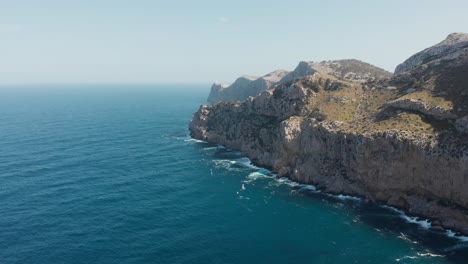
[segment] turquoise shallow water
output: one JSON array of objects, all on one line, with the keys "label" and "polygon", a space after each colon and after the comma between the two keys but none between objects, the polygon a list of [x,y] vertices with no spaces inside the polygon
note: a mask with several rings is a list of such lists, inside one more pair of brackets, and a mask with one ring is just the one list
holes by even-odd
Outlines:
[{"label": "turquoise shallow water", "polygon": [[194,111],[204,102],[208,92],[203,86],[168,85],[164,86],[120,85],[53,85],[55,86],[1,87],[0,95],[0,263],[280,263],[468,263],[468,243],[429,231],[420,225],[406,221],[398,212],[345,197],[335,197],[320,193],[312,188],[277,179],[269,172],[253,166],[236,152],[215,145],[189,140],[187,125]]}]

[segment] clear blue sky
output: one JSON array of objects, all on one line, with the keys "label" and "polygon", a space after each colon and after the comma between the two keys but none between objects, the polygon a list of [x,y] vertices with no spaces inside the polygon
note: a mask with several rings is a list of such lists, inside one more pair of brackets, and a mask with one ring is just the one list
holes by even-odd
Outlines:
[{"label": "clear blue sky", "polygon": [[76,1],[54,0],[0,0],[0,83],[83,82],[196,83],[209,83],[216,80],[230,82],[242,74],[260,75],[276,69],[293,69],[300,60],[318,61],[331,59],[354,58],[366,61],[392,71],[397,64],[416,52],[440,41],[452,32],[468,32],[468,0],[416,0],[294,1],[257,1],[251,0],[223,1],[193,0],[189,1],[127,0],[84,0]]}]

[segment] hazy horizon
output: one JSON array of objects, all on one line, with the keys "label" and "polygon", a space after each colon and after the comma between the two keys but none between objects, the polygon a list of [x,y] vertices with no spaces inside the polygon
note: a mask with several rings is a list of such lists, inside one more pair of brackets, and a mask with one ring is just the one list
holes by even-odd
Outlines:
[{"label": "hazy horizon", "polygon": [[323,3],[318,1],[294,1],[275,3],[268,1],[249,2],[244,0],[235,2],[209,1],[190,2],[186,1],[140,1],[136,4],[123,1],[83,1],[72,3],[54,0],[28,2],[18,1],[3,4],[0,13],[0,48],[2,59],[0,63],[0,85],[25,84],[71,84],[75,83],[100,84],[122,83],[135,84],[209,84],[215,81],[231,83],[241,75],[262,75],[277,69],[293,70],[300,61],[316,61],[342,59],[359,59],[392,72],[397,65],[416,52],[441,41],[451,32],[468,32],[468,18],[464,13],[468,8],[468,2],[459,0],[441,2],[432,0],[417,3],[398,0],[383,3],[365,0],[352,3],[341,1]]}]

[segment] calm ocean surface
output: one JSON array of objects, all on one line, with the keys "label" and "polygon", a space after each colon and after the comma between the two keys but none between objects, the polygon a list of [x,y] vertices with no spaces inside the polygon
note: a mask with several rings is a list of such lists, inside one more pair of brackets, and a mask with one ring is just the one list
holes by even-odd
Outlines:
[{"label": "calm ocean surface", "polygon": [[54,86],[0,87],[0,263],[155,263],[159,264],[200,263],[468,263],[468,242],[428,231],[422,222],[404,218],[399,212],[346,197],[334,197],[317,192],[313,188],[274,178],[269,172],[253,166],[236,152],[215,145],[189,140],[187,126],[193,113],[208,95],[208,86],[152,85],[52,85]]}]

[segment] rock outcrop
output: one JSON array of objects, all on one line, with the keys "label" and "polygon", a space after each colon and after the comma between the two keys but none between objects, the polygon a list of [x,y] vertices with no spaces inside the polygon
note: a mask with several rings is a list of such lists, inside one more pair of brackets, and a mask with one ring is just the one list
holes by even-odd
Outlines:
[{"label": "rock outcrop", "polygon": [[[429,48],[431,59],[410,59],[401,66],[398,74],[391,76],[385,72],[362,70],[362,62],[345,67],[335,66],[336,62],[310,63],[301,63],[295,71],[283,77],[276,86],[242,102],[223,102],[213,105],[202,105],[195,114],[189,126],[192,137],[226,146],[240,151],[258,165],[267,167],[282,177],[288,177],[298,182],[313,184],[328,192],[357,195],[372,201],[385,203],[403,209],[412,214],[425,216],[434,219],[434,231],[448,228],[468,234],[468,110],[465,106],[468,102],[468,47],[460,46],[460,41],[451,41],[455,35],[450,35],[443,50]],[[463,39],[463,34],[457,34],[457,39]]]},{"label": "rock outcrop", "polygon": [[253,76],[248,76],[246,75],[239,78],[233,83],[231,85],[216,83],[213,84],[208,99],[209,102],[214,104],[221,101],[242,101],[246,99],[250,96],[254,96],[258,95],[261,91],[267,90],[274,87],[283,77],[290,72],[283,70],[278,70],[261,77]]},{"label": "rock outcrop", "polygon": [[325,61],[317,63],[302,61],[298,65],[293,71],[278,70],[261,77],[251,76],[243,76],[237,79],[233,84],[229,85],[216,83],[212,86],[208,101],[213,104],[222,101],[242,101],[246,99],[250,96],[256,96],[263,91],[275,88],[276,86],[284,84],[289,84],[301,78],[312,75],[315,73],[324,73],[338,79],[350,81],[366,82],[372,80],[380,80],[391,77],[391,73],[367,63],[351,59],[349,60]]}]

